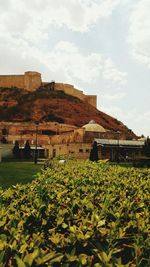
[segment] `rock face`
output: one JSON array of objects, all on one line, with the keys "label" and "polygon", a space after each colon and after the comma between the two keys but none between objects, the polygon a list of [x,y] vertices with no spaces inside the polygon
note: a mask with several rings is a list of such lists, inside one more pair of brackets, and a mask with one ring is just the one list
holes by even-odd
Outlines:
[{"label": "rock face", "polygon": [[33,92],[29,92],[16,88],[0,88],[0,121],[23,122],[43,122],[54,121],[67,124],[74,125],[80,127],[93,120],[108,130],[120,131],[125,134],[129,139],[136,138],[136,135],[130,130],[121,122],[114,118],[97,109],[88,103],[76,97],[67,94],[63,91],[54,91],[47,88],[42,87]]}]

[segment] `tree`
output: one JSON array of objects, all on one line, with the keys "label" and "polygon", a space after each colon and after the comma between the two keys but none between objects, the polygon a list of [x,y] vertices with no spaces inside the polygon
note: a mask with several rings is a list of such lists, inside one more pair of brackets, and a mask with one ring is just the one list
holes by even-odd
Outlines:
[{"label": "tree", "polygon": [[147,139],[145,141],[143,149],[144,153],[145,156],[150,157],[150,139],[148,136]]},{"label": "tree", "polygon": [[90,159],[92,161],[98,161],[98,151],[97,142],[95,141],[94,140],[93,144],[90,154],[89,160]]},{"label": "tree", "polygon": [[16,140],[13,148],[13,154],[16,158],[20,158],[20,155],[19,142],[17,141]]},{"label": "tree", "polygon": [[24,156],[26,159],[31,158],[31,150],[30,145],[28,140],[27,139],[24,149]]}]

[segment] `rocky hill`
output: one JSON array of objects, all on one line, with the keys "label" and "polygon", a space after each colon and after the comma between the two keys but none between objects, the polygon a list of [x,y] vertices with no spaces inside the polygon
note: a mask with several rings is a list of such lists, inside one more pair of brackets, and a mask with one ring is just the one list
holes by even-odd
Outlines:
[{"label": "rocky hill", "polygon": [[22,122],[33,121],[43,122],[46,121],[57,121],[57,122],[69,124],[77,126],[82,126],[87,123],[91,120],[94,120],[105,128],[111,130],[118,130],[125,133],[132,138],[137,136],[123,124],[123,123],[99,110],[75,97],[66,94],[62,91],[53,91],[46,88],[40,88],[33,92],[28,92],[15,87],[13,88],[0,88],[0,121]]}]

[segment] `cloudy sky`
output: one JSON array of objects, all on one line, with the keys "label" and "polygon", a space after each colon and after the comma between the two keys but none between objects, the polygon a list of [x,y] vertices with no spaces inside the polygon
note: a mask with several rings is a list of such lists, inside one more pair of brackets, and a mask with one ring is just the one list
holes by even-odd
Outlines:
[{"label": "cloudy sky", "polygon": [[33,70],[41,72],[43,81],[49,81],[54,80],[58,82],[70,83],[88,94],[96,94],[98,97],[98,108],[120,120],[137,134],[146,136],[150,135],[150,29],[150,0],[31,0],[0,0],[0,74],[20,74],[28,70]]}]

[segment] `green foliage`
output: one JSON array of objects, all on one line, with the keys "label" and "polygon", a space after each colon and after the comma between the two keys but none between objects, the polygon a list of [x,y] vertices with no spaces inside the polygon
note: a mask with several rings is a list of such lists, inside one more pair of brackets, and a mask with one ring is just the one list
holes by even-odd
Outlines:
[{"label": "green foliage", "polygon": [[128,266],[149,266],[148,260],[150,252],[148,235],[150,226],[149,221],[149,202],[150,198],[149,189],[150,170],[146,169],[142,170],[133,168],[125,168],[118,166],[112,166],[105,162],[100,162],[80,161],[70,160],[64,164],[60,164],[56,160],[51,162],[50,167],[39,175],[39,177],[30,184],[25,185],[21,185],[5,190],[0,189],[0,266],[60,266],[69,267],[73,266],[77,267],[84,266],[99,267]]}]

